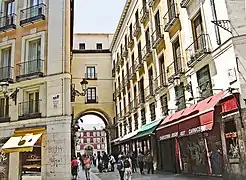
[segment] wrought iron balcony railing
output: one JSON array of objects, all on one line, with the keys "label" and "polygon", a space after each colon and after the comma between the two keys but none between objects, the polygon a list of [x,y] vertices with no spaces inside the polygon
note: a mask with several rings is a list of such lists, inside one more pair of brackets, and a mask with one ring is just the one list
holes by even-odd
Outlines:
[{"label": "wrought iron balcony railing", "polygon": [[43,76],[44,68],[43,70],[44,65],[44,61],[40,59],[34,59],[36,60],[31,60],[27,61],[17,64],[17,74],[16,79],[17,81],[24,80],[28,78],[37,77],[39,77]]},{"label": "wrought iron balcony railing", "polygon": [[20,120],[30,119],[39,118],[41,117],[40,106],[40,104],[41,100],[31,100],[33,101],[28,101],[19,103],[18,107],[19,119]]},{"label": "wrought iron balcony railing", "polygon": [[143,61],[142,55],[141,54],[135,59],[134,63],[135,67],[136,72],[137,71],[142,67],[144,62]]},{"label": "wrought iron balcony railing", "polygon": [[167,78],[169,83],[172,83],[175,76],[179,76],[183,74],[184,73],[185,73],[184,61],[183,57],[177,57],[177,59],[169,65],[167,67]]},{"label": "wrought iron balcony railing", "polygon": [[139,93],[139,94],[137,98],[138,102],[137,100],[138,107],[144,104],[145,103],[145,99],[144,92],[143,92]]},{"label": "wrought iron balcony railing", "polygon": [[141,28],[139,20],[137,20],[134,26],[134,30],[133,34],[136,38],[141,31]]},{"label": "wrought iron balcony railing", "polygon": [[135,74],[136,76],[136,71],[135,64],[133,65],[129,68],[129,78],[132,80],[134,76]]},{"label": "wrought iron balcony railing", "polygon": [[85,73],[85,76],[87,80],[96,80],[97,78],[97,73]]},{"label": "wrought iron balcony railing", "polygon": [[177,4],[175,3],[173,3],[169,8],[167,13],[165,14],[163,20],[164,18],[164,31],[168,32],[173,25],[176,21],[178,18]]},{"label": "wrought iron balcony railing", "polygon": [[143,48],[142,51],[142,58],[144,61],[150,56],[152,52],[150,42],[149,42],[147,43],[146,44]]},{"label": "wrought iron balcony railing", "polygon": [[154,85],[152,81],[149,85],[150,86],[147,86],[144,90],[144,95],[147,102],[151,97],[155,96],[154,95]]},{"label": "wrought iron balcony railing", "polygon": [[148,3],[149,7],[152,7],[155,1],[156,0],[149,0]]},{"label": "wrought iron balcony railing", "polygon": [[98,102],[98,96],[92,97],[88,97],[88,93],[87,96],[85,100],[85,104],[97,104]]},{"label": "wrought iron balcony railing", "polygon": [[9,66],[4,66],[6,67],[0,67],[0,81],[4,81],[13,82],[13,76],[12,71],[13,73],[13,67]]},{"label": "wrought iron balcony railing", "polygon": [[129,35],[128,38],[128,48],[132,48],[134,44],[134,39],[132,35]]},{"label": "wrought iron balcony railing", "polygon": [[165,73],[161,73],[161,75],[160,73],[158,77],[157,75],[157,77],[154,81],[154,88],[155,92],[157,92],[167,87],[168,85],[167,84],[166,77]]},{"label": "wrought iron balcony railing", "polygon": [[40,4],[26,8],[27,9],[22,9],[20,12],[20,26],[24,26],[23,25],[32,23],[37,21],[44,20],[45,20],[46,12],[46,5],[42,3],[40,3]]},{"label": "wrought iron balcony railing", "polygon": [[143,5],[143,7],[140,12],[140,22],[142,23],[147,19],[149,15],[149,11],[147,5]]},{"label": "wrought iron balcony railing", "polygon": [[205,56],[210,53],[211,53],[211,44],[210,39],[208,34],[201,34],[186,50],[188,62],[187,63],[188,67],[192,67],[198,61],[199,61]]},{"label": "wrought iron balcony railing", "polygon": [[152,47],[155,48],[156,48],[156,47],[164,37],[164,34],[162,30],[162,28],[163,30],[162,25],[157,25],[155,30],[153,32],[151,36],[152,38]]},{"label": "wrought iron balcony railing", "polygon": [[0,33],[1,31],[4,32],[12,29],[16,29],[16,14],[11,14],[1,17],[0,18]]}]

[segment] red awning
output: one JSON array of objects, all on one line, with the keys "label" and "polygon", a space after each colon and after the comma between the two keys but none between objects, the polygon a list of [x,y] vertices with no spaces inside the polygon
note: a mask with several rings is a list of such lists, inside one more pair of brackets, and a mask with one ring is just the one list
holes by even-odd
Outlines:
[{"label": "red awning", "polygon": [[[157,128],[157,134],[160,140],[161,134],[161,132],[165,132],[165,129],[172,126],[177,124],[178,128],[179,136],[183,136],[189,134],[193,134],[196,132],[202,132],[207,130],[211,130],[213,125],[214,119],[214,108],[222,98],[226,92],[222,91],[221,92],[213,96],[207,98],[203,100],[198,103],[191,106],[183,110],[177,112],[165,118],[162,124]],[[162,130],[159,134],[158,131]],[[172,133],[173,132],[169,132],[169,134]]]}]

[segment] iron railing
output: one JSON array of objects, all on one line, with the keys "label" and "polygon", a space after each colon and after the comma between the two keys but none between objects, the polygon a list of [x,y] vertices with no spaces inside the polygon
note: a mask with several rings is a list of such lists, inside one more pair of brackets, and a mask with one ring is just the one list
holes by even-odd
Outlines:
[{"label": "iron railing", "polygon": [[97,79],[97,73],[85,73],[85,75],[86,79],[91,80]]},{"label": "iron railing", "polygon": [[142,59],[145,60],[146,60],[146,58],[150,55],[152,51],[151,50],[151,46],[149,41],[148,43],[145,43],[147,44],[143,47],[142,52]]},{"label": "iron railing", "polygon": [[148,3],[149,7],[152,7],[155,1],[156,0],[149,0]]},{"label": "iron railing", "polygon": [[123,54],[122,55],[123,57],[127,57],[128,53],[128,48],[126,44],[123,49]]},{"label": "iron railing", "polygon": [[23,26],[25,24],[31,23],[37,21],[41,20],[45,20],[46,10],[46,5],[42,3],[40,3],[40,4],[26,8],[27,9],[22,9],[20,12],[20,25]]},{"label": "iron railing", "polygon": [[14,14],[5,15],[7,16],[0,17],[0,31],[6,31],[12,29],[16,29],[16,14],[12,13]]},{"label": "iron railing", "polygon": [[137,98],[138,101],[137,102],[138,106],[140,106],[145,103],[145,99],[144,92],[140,92]]},{"label": "iron railing", "polygon": [[135,63],[135,70],[137,71],[142,67],[143,63],[143,59],[141,53],[135,60],[134,65]]},{"label": "iron railing", "polygon": [[165,31],[169,31],[169,30],[174,23],[178,17],[177,4],[175,3],[173,3],[169,8],[167,13],[165,14],[163,20],[164,18],[164,29]]},{"label": "iron railing", "polygon": [[133,44],[134,44],[134,39],[132,35],[129,35],[128,38],[128,48],[132,48]]},{"label": "iron railing", "polygon": [[40,108],[40,104],[41,100],[30,100],[32,101],[28,101],[19,103],[18,107],[19,119],[21,120],[28,119],[37,118],[41,117]]},{"label": "iron railing", "polygon": [[210,53],[211,53],[211,44],[210,39],[208,34],[201,34],[200,36],[196,38],[194,42],[186,49],[187,57],[189,59],[187,63],[188,67],[191,67],[198,61],[206,55]]},{"label": "iron railing", "polygon": [[4,66],[6,67],[0,67],[0,81],[13,81],[13,77],[12,73],[13,71],[13,67],[9,66]]},{"label": "iron railing", "polygon": [[161,73],[161,75],[160,73],[154,81],[154,88],[155,92],[156,92],[162,89],[167,87],[166,77],[165,73]]},{"label": "iron railing", "polygon": [[144,90],[144,94],[146,95],[144,95],[146,100],[149,100],[153,95],[154,97],[154,85],[152,80],[151,83],[148,85],[150,86],[147,86]]},{"label": "iron railing", "polygon": [[143,23],[148,16],[149,15],[149,11],[147,5],[145,5],[147,4],[143,5],[143,7],[140,12],[140,22]]},{"label": "iron railing", "polygon": [[184,62],[183,57],[177,57],[177,59],[171,63],[171,64],[167,66],[167,78],[169,83],[171,83],[173,81],[173,77],[177,75],[183,74],[185,71],[184,63],[182,62]]},{"label": "iron railing", "polygon": [[133,64],[129,69],[129,78],[132,79],[133,79],[133,78],[136,73],[136,71],[135,64]]},{"label": "iron railing", "polygon": [[151,36],[152,38],[152,47],[155,48],[156,48],[156,47],[159,43],[164,37],[164,33],[162,31],[163,27],[162,29],[162,25],[156,25],[156,27]]},{"label": "iron railing", "polygon": [[44,61],[41,59],[34,59],[36,60],[31,60],[27,61],[17,64],[17,79],[22,77],[31,76],[37,75],[42,76],[43,74]]},{"label": "iron railing", "polygon": [[133,28],[134,29],[133,34],[136,38],[137,35],[139,35],[137,34],[141,32],[141,28],[139,20],[136,20],[136,21]]}]

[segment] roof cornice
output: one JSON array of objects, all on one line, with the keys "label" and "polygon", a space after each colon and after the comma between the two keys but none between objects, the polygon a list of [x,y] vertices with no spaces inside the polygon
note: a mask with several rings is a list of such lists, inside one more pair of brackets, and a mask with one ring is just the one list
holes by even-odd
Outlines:
[{"label": "roof cornice", "polygon": [[132,1],[133,0],[126,0],[126,4],[125,5],[122,13],[118,24],[116,30],[114,34],[113,39],[110,46],[110,51],[112,52],[114,46],[116,42],[118,36],[122,27],[124,21],[129,8]]}]

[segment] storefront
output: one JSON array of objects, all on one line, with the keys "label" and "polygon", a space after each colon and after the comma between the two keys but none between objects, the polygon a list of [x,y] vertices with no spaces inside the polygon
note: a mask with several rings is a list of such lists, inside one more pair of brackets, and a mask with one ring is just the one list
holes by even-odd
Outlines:
[{"label": "storefront", "polygon": [[[159,141],[158,145],[159,153],[159,160],[158,167],[165,171],[174,172],[179,170],[184,173],[203,175],[221,176],[224,172],[224,162],[222,140],[224,130],[221,129],[222,118],[221,117],[221,106],[220,102],[224,97],[226,93],[223,91],[216,95],[208,98],[183,110],[175,113],[165,118],[162,124],[157,129],[157,136]],[[174,167],[172,171],[170,167]]]},{"label": "storefront", "polygon": [[0,179],[3,180],[8,180],[9,164],[9,155],[2,150],[2,146],[7,142],[7,139],[5,138],[1,139],[0,140]]},{"label": "storefront", "polygon": [[119,143],[120,145],[121,152],[123,152],[125,154],[131,154],[136,148],[136,143],[132,138],[139,132],[138,130],[133,132],[132,132],[122,137]]},{"label": "storefront", "polygon": [[19,160],[20,164],[19,171],[20,169],[19,178],[23,180],[28,179],[28,177],[35,177],[41,179],[42,156],[42,136],[45,131],[45,128],[38,128],[40,129],[19,130],[15,130],[14,134],[9,139],[3,146],[2,149],[3,153],[7,154],[12,153],[19,153]]}]

